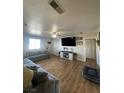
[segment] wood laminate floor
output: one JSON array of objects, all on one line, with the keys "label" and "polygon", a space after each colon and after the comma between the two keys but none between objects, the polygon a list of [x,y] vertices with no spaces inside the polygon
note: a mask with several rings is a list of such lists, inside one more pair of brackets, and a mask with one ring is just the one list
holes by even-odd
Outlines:
[{"label": "wood laminate floor", "polygon": [[60,93],[100,93],[100,86],[89,81],[83,78],[82,74],[81,76],[81,71],[85,65],[91,65],[93,67],[97,67],[95,60],[92,60],[88,59],[87,62],[73,61],[66,61],[55,56],[52,56],[51,58],[37,62],[37,63],[42,65],[46,70],[50,72],[58,78],[60,82]]}]

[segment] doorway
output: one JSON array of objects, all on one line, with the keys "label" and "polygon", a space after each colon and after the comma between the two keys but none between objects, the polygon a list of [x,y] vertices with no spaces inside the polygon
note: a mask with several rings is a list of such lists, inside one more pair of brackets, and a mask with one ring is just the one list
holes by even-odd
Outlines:
[{"label": "doorway", "polygon": [[96,39],[86,39],[85,44],[86,42],[86,61],[91,60],[95,60],[96,62]]}]

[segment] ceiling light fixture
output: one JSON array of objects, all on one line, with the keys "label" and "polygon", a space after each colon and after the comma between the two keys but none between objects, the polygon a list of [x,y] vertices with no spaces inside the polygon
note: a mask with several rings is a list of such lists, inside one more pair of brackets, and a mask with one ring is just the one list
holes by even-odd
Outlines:
[{"label": "ceiling light fixture", "polygon": [[53,33],[52,37],[55,38],[57,37],[57,32],[53,32]]},{"label": "ceiling light fixture", "polygon": [[54,38],[58,37],[56,35],[52,35],[53,39]]},{"label": "ceiling light fixture", "polygon": [[62,36],[61,33],[62,32],[53,32],[52,35],[53,38],[60,37]]}]

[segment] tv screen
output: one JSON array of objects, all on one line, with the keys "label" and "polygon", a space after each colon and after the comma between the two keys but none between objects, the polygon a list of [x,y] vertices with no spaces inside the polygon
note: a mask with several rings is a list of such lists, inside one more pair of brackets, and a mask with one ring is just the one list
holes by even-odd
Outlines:
[{"label": "tv screen", "polygon": [[62,43],[62,46],[76,46],[75,37],[66,37],[68,38],[63,38],[61,39]]}]

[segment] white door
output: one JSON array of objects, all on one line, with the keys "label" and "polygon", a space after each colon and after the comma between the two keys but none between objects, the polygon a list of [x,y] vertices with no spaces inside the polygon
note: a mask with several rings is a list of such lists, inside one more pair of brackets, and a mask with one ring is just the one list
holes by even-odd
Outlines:
[{"label": "white door", "polygon": [[96,59],[96,40],[94,39],[86,39],[86,58]]}]

